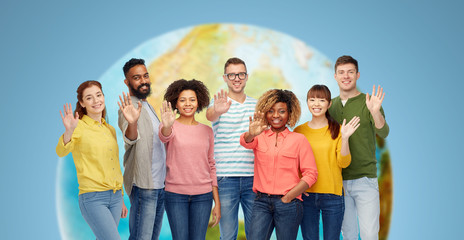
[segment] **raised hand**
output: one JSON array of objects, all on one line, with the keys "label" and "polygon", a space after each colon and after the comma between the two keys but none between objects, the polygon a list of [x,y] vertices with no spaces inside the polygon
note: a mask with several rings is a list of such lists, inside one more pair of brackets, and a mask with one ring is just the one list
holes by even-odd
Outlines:
[{"label": "raised hand", "polygon": [[64,106],[63,114],[60,109],[60,112],[61,118],[66,131],[72,133],[77,126],[79,118],[79,114],[76,112],[74,117],[73,115],[72,106],[70,103],[66,103]]},{"label": "raised hand", "polygon": [[142,108],[142,104],[139,100],[138,104],[138,108],[137,109],[133,106],[131,98],[127,92],[127,94],[123,92],[123,97],[119,96],[120,101],[118,101],[118,105],[125,118],[128,122],[130,124],[136,123],[137,122],[141,112]]},{"label": "raised hand", "polygon": [[340,129],[340,131],[342,138],[348,139],[356,130],[360,125],[360,118],[356,116],[354,116],[346,125],[346,119],[344,119],[342,125]]},{"label": "raised hand", "polygon": [[375,85],[373,85],[372,95],[370,97],[368,93],[366,95],[366,105],[370,112],[373,114],[380,111],[381,105],[383,101],[385,94],[383,91],[383,87],[382,89],[379,85],[376,93],[375,89]]},{"label": "raised hand", "polygon": [[166,101],[164,101],[160,110],[161,112],[161,121],[163,125],[164,128],[170,129],[174,123],[174,122],[176,118],[177,109],[173,111],[172,110],[171,103]]},{"label": "raised hand", "polygon": [[253,118],[250,116],[249,132],[250,136],[254,138],[260,134],[268,127],[264,120],[264,113],[262,113],[259,111],[256,113],[255,111]]},{"label": "raised hand", "polygon": [[226,113],[229,109],[232,103],[232,101],[231,100],[227,101],[227,92],[225,92],[222,88],[221,91],[214,95],[214,111],[217,113],[221,114]]}]

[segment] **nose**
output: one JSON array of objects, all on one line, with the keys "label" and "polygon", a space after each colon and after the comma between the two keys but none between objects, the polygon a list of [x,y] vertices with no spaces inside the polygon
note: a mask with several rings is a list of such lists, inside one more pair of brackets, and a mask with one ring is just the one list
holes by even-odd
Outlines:
[{"label": "nose", "polygon": [[271,115],[275,118],[279,117],[278,116],[278,111],[274,111],[273,115]]}]

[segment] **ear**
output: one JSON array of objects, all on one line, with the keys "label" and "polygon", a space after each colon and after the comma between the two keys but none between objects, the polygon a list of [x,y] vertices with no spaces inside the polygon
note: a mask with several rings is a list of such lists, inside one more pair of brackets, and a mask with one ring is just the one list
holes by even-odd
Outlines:
[{"label": "ear", "polygon": [[228,79],[227,78],[225,74],[223,74],[223,79],[226,84],[227,84]]},{"label": "ear", "polygon": [[329,109],[331,107],[332,103],[332,101],[330,101],[328,107]]},{"label": "ear", "polygon": [[357,72],[357,78],[358,80],[360,76],[360,72]]},{"label": "ear", "polygon": [[128,86],[129,82],[127,79],[124,79],[124,83],[127,84],[125,85],[129,87],[129,84]]},{"label": "ear", "polygon": [[79,105],[80,104],[82,108],[86,108],[85,107],[81,101],[79,101]]}]

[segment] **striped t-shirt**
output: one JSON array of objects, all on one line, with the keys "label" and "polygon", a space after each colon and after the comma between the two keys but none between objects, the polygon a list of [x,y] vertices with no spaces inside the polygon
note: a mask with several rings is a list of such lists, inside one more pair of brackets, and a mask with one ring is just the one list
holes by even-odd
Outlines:
[{"label": "striped t-shirt", "polygon": [[[215,155],[217,176],[254,176],[254,154],[252,150],[246,149],[240,145],[240,135],[249,130],[249,117],[253,116],[257,100],[248,96],[247,96],[244,103],[240,103],[230,98],[227,99],[233,101],[228,111],[220,116],[216,121],[212,122],[212,124],[214,135],[214,151]],[[210,107],[213,107],[214,103],[214,98],[211,102]]]}]

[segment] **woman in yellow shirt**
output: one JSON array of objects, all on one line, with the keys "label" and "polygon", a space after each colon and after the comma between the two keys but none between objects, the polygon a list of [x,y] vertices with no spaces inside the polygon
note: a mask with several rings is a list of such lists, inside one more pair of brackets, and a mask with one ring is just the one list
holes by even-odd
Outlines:
[{"label": "woman in yellow shirt", "polygon": [[328,109],[331,104],[331,94],[328,88],[324,85],[315,85],[307,92],[307,101],[308,107],[312,115],[312,120],[297,127],[294,131],[305,135],[311,145],[314,155],[318,172],[318,178],[315,184],[310,187],[303,196],[304,215],[301,224],[301,230],[304,239],[319,239],[319,219],[322,214],[324,240],[339,240],[344,213],[344,200],[343,191],[342,168],[348,167],[351,162],[351,158],[348,141],[349,138],[359,126],[359,117],[355,117],[348,123],[344,120],[341,126],[330,116]]},{"label": "woman in yellow shirt", "polygon": [[120,217],[126,218],[127,210],[123,201],[122,185],[123,179],[119,163],[117,143],[115,129],[105,121],[106,110],[105,105],[105,100],[100,82],[94,81],[86,81],[79,86],[77,90],[78,102],[73,116],[71,104],[65,104],[63,113],[59,111],[66,131],[59,139],[56,149],[58,156],[63,157],[72,152],[73,158],[76,168],[79,187],[79,204],[81,212],[85,220],[92,230],[97,239],[120,239],[117,227]]}]

